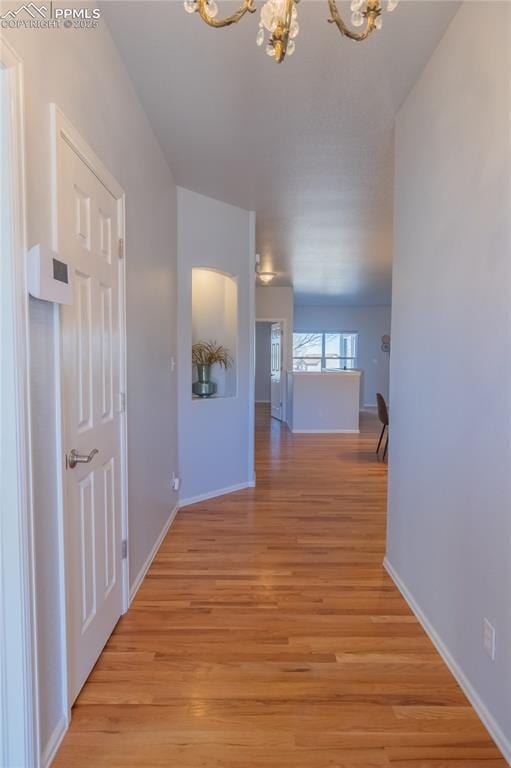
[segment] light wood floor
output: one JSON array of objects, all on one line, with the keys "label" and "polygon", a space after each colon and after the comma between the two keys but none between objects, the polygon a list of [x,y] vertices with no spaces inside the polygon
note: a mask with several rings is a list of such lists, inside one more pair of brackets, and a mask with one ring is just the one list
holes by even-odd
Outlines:
[{"label": "light wood floor", "polygon": [[121,620],[74,707],[72,724],[54,764],[62,768],[139,768],[498,768],[506,765],[466,699],[382,567],[385,541],[386,467],[374,460],[375,418],[366,415],[361,435],[292,435],[269,417],[266,409],[258,410],[257,449],[257,487],[181,510],[130,610]]}]

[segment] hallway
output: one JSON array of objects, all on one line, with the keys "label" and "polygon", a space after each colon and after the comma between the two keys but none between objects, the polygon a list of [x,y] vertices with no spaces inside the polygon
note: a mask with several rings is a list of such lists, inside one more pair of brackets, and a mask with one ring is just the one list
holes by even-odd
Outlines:
[{"label": "hallway", "polygon": [[128,613],[120,621],[75,705],[72,724],[53,765],[63,768],[243,768],[377,768],[499,768],[506,763],[383,568],[385,540],[386,467],[374,459],[378,427],[374,416],[363,414],[361,435],[294,435],[269,418],[267,406],[258,406],[256,441],[257,488],[183,508],[178,515]]}]

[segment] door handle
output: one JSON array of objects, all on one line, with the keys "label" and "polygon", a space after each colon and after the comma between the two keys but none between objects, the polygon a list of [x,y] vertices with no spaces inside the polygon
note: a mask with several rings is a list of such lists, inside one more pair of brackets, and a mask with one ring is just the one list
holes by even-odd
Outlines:
[{"label": "door handle", "polygon": [[90,463],[96,454],[99,453],[98,449],[93,448],[88,455],[80,455],[76,449],[72,449],[69,454],[67,458],[67,463],[69,468],[72,469],[79,463],[84,463],[86,464]]}]

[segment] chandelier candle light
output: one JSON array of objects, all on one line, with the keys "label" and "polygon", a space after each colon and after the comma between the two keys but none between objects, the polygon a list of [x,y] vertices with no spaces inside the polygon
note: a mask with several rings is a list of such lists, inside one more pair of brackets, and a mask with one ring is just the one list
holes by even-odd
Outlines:
[{"label": "chandelier candle light", "polygon": [[[278,62],[282,62],[286,55],[292,55],[295,50],[295,39],[299,32],[297,5],[300,0],[267,0],[262,7],[256,40],[257,46],[263,46],[268,32],[266,47],[267,54]],[[382,0],[351,0],[351,21],[352,29],[345,23],[340,14],[335,0],[328,0],[331,17],[328,21],[337,26],[341,34],[355,41],[363,41],[375,30],[382,29]],[[247,12],[255,14],[254,0],[245,0],[235,13],[230,16],[218,19],[218,8],[216,0],[185,0],[184,5],[186,11],[190,13],[198,12],[202,19],[210,26],[217,28],[228,26],[238,22]],[[386,7],[388,11],[393,11],[400,0],[387,0]]]}]

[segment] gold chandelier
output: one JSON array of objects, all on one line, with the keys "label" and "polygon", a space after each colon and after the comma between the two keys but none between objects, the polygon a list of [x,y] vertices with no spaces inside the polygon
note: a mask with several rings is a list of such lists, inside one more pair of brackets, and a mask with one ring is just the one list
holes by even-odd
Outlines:
[{"label": "gold chandelier", "polygon": [[[295,48],[295,40],[299,31],[297,5],[300,0],[267,0],[262,7],[256,42],[259,47],[265,43],[265,32],[268,33],[266,52],[278,62],[282,62],[286,55],[293,55]],[[342,19],[335,0],[328,0],[331,17],[328,21],[336,25],[341,34],[355,41],[363,41],[375,30],[382,29],[382,0],[351,0],[351,25],[356,29],[351,29]],[[188,13],[198,12],[201,18],[210,26],[217,28],[228,26],[238,22],[248,12],[253,14],[256,10],[253,0],[243,0],[243,4],[230,16],[223,18],[217,18],[218,8],[216,0],[185,0],[184,7]],[[393,11],[400,0],[387,0],[387,11]]]}]

